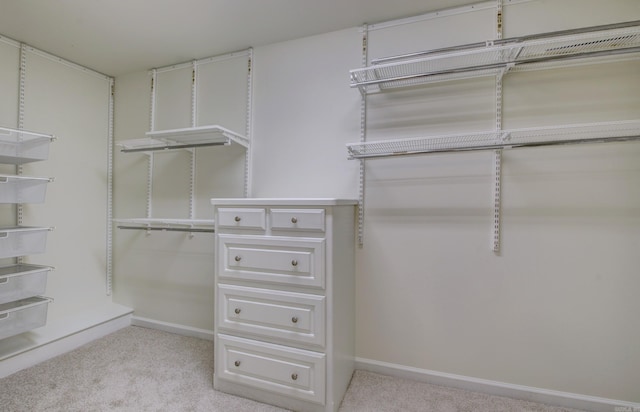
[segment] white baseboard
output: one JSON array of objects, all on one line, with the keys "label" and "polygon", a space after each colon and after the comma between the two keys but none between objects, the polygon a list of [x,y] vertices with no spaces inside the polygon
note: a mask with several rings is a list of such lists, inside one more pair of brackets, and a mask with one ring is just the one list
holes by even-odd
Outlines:
[{"label": "white baseboard", "polygon": [[[0,378],[3,378],[21,370],[76,349],[90,342],[110,334],[131,324],[131,314],[121,312],[107,319],[98,320],[94,323],[77,326],[77,331],[57,325],[42,328],[36,332],[30,332],[24,335],[13,338],[7,338],[7,340],[12,339],[16,347],[20,348],[13,353],[2,358],[0,365]],[[31,342],[28,346],[22,345],[23,341]]]},{"label": "white baseboard", "polygon": [[214,337],[213,331],[204,329],[195,328],[178,324],[171,323],[135,316],[132,319],[132,325],[137,326],[164,331],[181,335],[193,337],[213,341]]},{"label": "white baseboard", "polygon": [[544,389],[475,378],[410,367],[362,358],[356,358],[356,369],[362,370],[438,385],[451,387],[500,396],[558,406],[596,412],[610,412],[617,410],[640,411],[640,403],[636,403],[565,392]]}]

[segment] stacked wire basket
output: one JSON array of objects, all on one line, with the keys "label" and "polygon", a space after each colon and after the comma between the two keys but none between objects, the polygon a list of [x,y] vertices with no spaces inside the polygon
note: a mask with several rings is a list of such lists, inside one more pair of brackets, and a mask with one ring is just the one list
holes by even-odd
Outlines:
[{"label": "stacked wire basket", "polygon": [[[45,293],[48,273],[53,269],[47,266],[22,263],[22,258],[27,255],[43,253],[46,249],[47,234],[51,228],[18,225],[0,226],[0,260],[9,262],[0,265],[0,340],[14,336],[45,325],[46,321],[49,299],[41,296]],[[54,136],[15,129],[0,127],[0,163],[9,164],[18,166],[27,163],[48,159],[50,142],[54,140]],[[47,186],[52,179],[18,175],[0,175],[0,203],[20,206],[24,203],[44,203]]]}]

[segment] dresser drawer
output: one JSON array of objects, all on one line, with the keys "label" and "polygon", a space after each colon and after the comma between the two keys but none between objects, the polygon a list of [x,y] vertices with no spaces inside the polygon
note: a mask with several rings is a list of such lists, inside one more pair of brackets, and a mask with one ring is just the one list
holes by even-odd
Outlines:
[{"label": "dresser drawer", "polygon": [[325,239],[279,237],[249,236],[218,234],[218,245],[217,264],[220,279],[228,279],[257,281],[269,283],[324,288],[325,282],[325,256]]},{"label": "dresser drawer", "polygon": [[252,229],[265,230],[266,226],[266,212],[264,208],[218,208],[216,219],[218,227],[226,228],[247,229]]},{"label": "dresser drawer", "polygon": [[293,348],[219,334],[217,339],[215,364],[216,372],[219,378],[299,399],[321,404],[325,404],[325,354]]},{"label": "dresser drawer", "polygon": [[219,328],[231,331],[240,331],[294,343],[306,343],[323,347],[325,342],[325,296],[261,289],[231,285],[219,284],[217,299],[217,312]]},{"label": "dresser drawer", "polygon": [[270,209],[270,227],[274,230],[308,230],[325,232],[325,213],[324,209]]}]

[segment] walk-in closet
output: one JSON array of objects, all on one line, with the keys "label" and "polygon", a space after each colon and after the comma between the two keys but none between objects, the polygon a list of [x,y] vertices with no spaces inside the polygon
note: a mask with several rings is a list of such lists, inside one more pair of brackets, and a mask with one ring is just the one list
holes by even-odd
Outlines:
[{"label": "walk-in closet", "polygon": [[363,0],[283,0],[264,2],[207,0],[110,2],[2,0],[0,6],[0,399],[10,412],[25,410],[289,410],[309,412],[481,410],[640,411],[640,152],[640,0],[404,0],[391,2]]}]

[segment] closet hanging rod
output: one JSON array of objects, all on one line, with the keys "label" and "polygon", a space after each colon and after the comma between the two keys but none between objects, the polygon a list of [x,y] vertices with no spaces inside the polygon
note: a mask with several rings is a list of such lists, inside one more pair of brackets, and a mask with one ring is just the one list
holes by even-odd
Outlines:
[{"label": "closet hanging rod", "polygon": [[118,229],[133,230],[158,231],[174,231],[178,232],[199,233],[214,233],[214,229],[192,228],[187,228],[165,227],[156,227],[136,226],[121,225],[117,226]]},{"label": "closet hanging rod", "polygon": [[490,44],[497,46],[527,41],[543,39],[549,37],[579,34],[584,34],[597,31],[618,29],[637,26],[640,26],[640,20],[618,23],[595,26],[584,28],[572,29],[550,32],[494,40],[447,47],[425,51],[416,52],[393,56],[378,58],[372,60],[370,64],[374,65],[422,57],[435,54],[459,51],[484,47]]},{"label": "closet hanging rod", "polygon": [[358,81],[352,76],[353,83],[349,86],[354,87],[361,87],[371,85],[424,78],[441,75],[448,75],[462,73],[479,72],[485,70],[495,70],[497,72],[502,69],[509,69],[517,66],[529,64],[553,62],[554,61],[565,61],[577,59],[593,58],[623,54],[640,53],[640,47],[632,47],[622,49],[598,51],[588,51],[568,56],[558,55],[533,58],[526,59],[515,62],[504,62],[463,67],[423,73],[404,75],[365,81]]},{"label": "closet hanging rod", "polygon": [[179,149],[184,149],[201,147],[214,146],[219,146],[228,145],[231,143],[227,142],[219,142],[197,143],[181,144],[175,145],[153,146],[144,147],[127,149],[121,149],[121,152],[126,153],[138,152],[161,151]]}]

